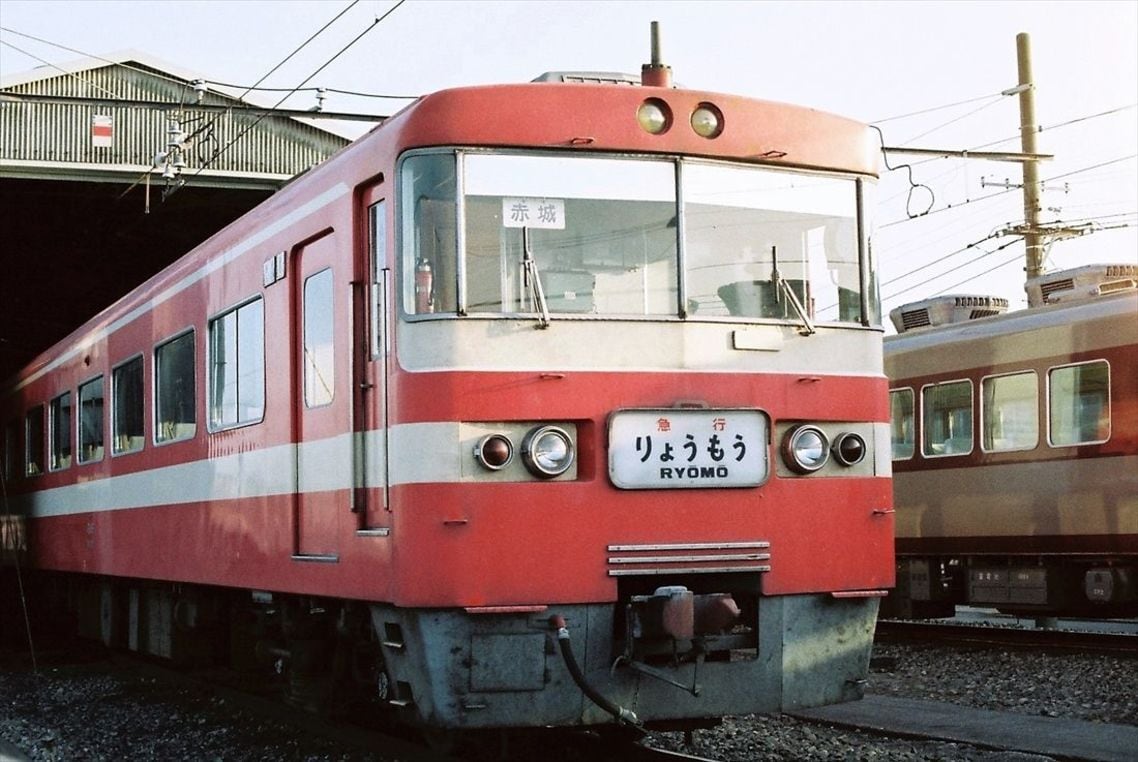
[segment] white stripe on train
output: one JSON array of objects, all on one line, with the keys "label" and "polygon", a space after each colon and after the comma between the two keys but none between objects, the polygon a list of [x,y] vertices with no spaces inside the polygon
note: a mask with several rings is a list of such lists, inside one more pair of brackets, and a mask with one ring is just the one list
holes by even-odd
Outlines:
[{"label": "white stripe on train", "polygon": [[[388,468],[383,459],[382,429],[359,434],[346,434],[310,442],[275,446],[122,475],[95,479],[25,494],[9,495],[9,503],[16,514],[39,518],[150,507],[278,496],[298,492],[311,493],[350,489],[357,486],[383,487]],[[457,421],[395,425],[390,431],[390,447],[395,454],[390,467],[392,486],[423,483],[456,483],[469,479],[470,462],[464,470],[464,456],[470,453],[462,444],[463,428]],[[890,475],[888,424],[874,424],[875,476]],[[352,443],[354,437],[361,438],[366,465],[365,473],[357,478]]]}]

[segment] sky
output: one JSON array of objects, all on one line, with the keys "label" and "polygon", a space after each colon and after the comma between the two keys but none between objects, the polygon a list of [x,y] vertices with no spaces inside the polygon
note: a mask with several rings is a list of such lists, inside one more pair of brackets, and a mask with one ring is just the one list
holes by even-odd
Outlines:
[{"label": "sky", "polygon": [[[127,49],[140,50],[217,83],[263,86],[288,90],[302,84],[356,93],[413,96],[455,86],[528,81],[548,70],[638,71],[649,58],[650,21],[660,21],[663,57],[681,86],[809,106],[879,126],[886,146],[1019,152],[1019,98],[999,94],[1018,85],[1016,34],[1030,34],[1039,150],[1055,157],[1039,166],[1044,185],[1042,220],[1097,230],[1050,246],[1046,266],[1061,269],[1095,263],[1138,263],[1138,5],[1138,1],[840,2],[579,0],[575,2],[512,0],[295,0],[0,0],[0,77]],[[1013,309],[1024,306],[1023,243],[1000,232],[1024,220],[1019,163],[894,156],[883,168],[877,194],[875,249],[885,310],[941,293],[992,294],[1008,298]],[[327,111],[390,114],[410,101],[327,93]],[[316,104],[312,91],[284,101],[283,106],[306,109]],[[276,105],[284,92],[259,92],[248,99],[263,105]],[[326,125],[353,138],[366,128],[351,122]]]}]

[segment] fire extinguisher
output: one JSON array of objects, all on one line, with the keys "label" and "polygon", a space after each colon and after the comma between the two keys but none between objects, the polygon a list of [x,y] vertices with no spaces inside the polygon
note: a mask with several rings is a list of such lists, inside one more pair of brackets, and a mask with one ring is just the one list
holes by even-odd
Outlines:
[{"label": "fire extinguisher", "polygon": [[430,313],[434,311],[433,294],[433,273],[430,264],[424,257],[417,261],[415,272],[415,308],[417,314]]}]

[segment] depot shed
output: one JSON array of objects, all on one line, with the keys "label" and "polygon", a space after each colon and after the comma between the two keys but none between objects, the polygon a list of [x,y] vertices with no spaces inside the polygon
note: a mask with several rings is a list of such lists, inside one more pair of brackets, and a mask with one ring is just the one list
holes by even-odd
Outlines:
[{"label": "depot shed", "polygon": [[46,66],[0,78],[0,218],[4,230],[0,258],[0,383],[22,364],[157,271],[275,192],[292,178],[327,159],[351,140],[290,111],[288,116],[249,102],[242,91],[209,83],[205,78],[135,50],[58,66]]}]

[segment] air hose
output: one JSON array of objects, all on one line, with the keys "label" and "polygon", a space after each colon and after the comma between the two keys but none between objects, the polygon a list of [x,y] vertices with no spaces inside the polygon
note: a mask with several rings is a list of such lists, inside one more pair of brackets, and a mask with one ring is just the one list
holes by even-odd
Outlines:
[{"label": "air hose", "polygon": [[563,658],[571,677],[587,698],[611,715],[621,724],[631,725],[640,729],[641,723],[636,714],[613,703],[587,682],[575,658],[570,641],[570,635],[564,618],[558,615],[552,615],[549,620],[551,626],[556,632]]}]

